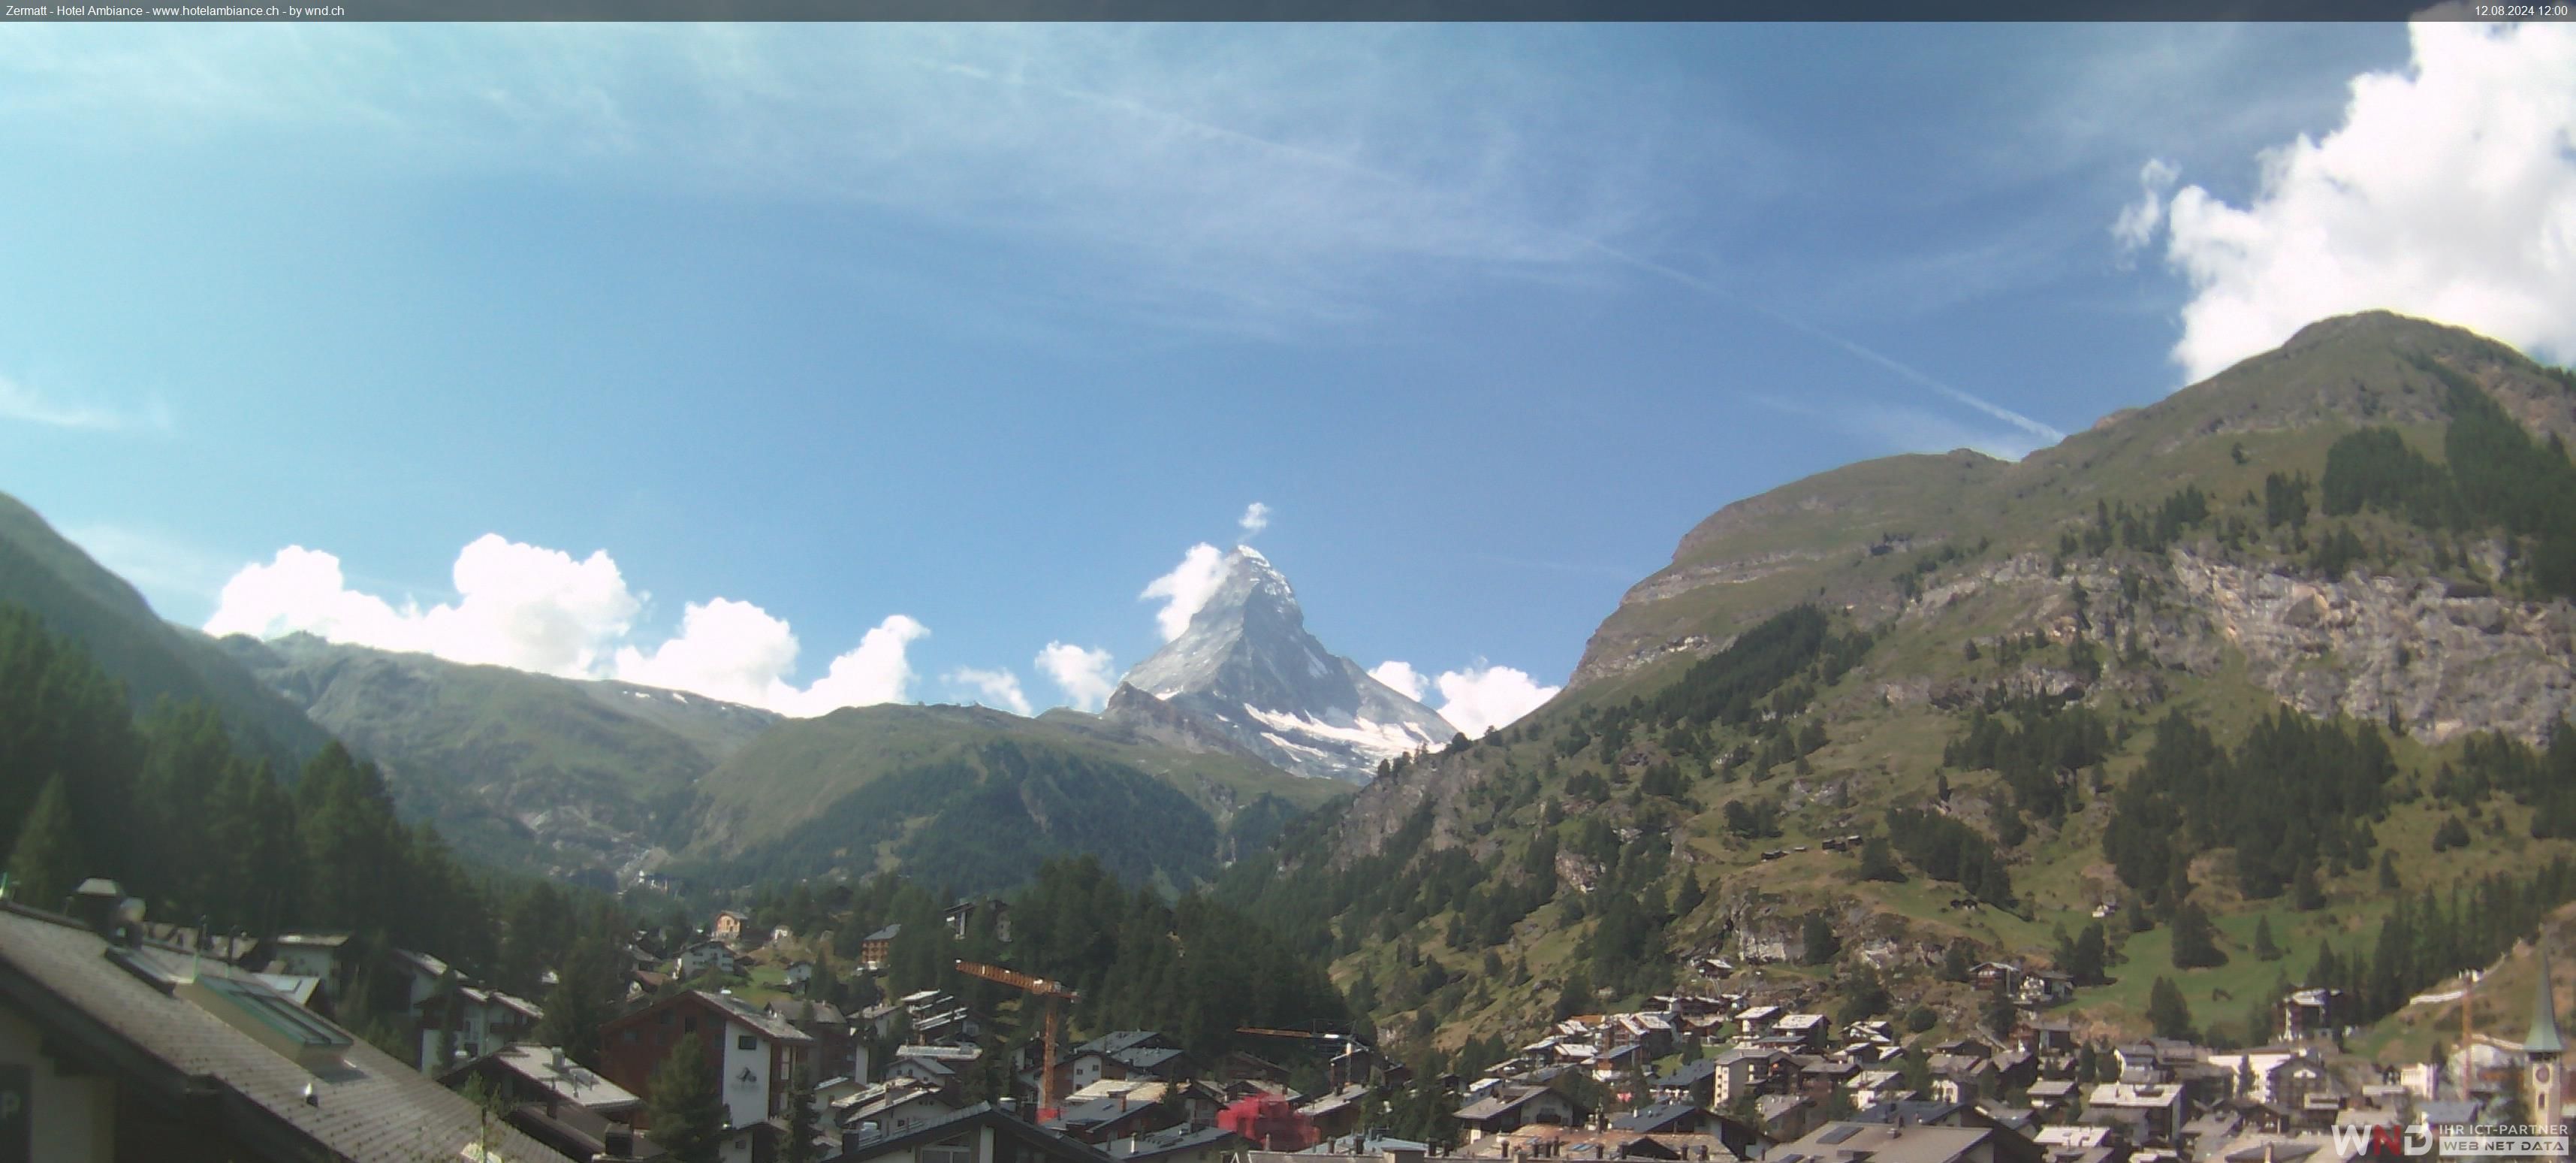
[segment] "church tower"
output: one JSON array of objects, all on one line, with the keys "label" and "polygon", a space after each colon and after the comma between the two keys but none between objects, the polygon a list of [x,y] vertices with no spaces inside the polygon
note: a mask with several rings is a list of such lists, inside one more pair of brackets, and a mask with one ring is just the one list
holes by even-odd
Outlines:
[{"label": "church tower", "polygon": [[2535,949],[2538,974],[2532,1023],[2524,1042],[2527,1061],[2526,1091],[2531,1121],[2542,1126],[2557,1125],[2560,1121],[2564,1083],[2560,1073],[2564,1046],[2555,1016],[2554,994],[2545,944],[2536,936]]}]

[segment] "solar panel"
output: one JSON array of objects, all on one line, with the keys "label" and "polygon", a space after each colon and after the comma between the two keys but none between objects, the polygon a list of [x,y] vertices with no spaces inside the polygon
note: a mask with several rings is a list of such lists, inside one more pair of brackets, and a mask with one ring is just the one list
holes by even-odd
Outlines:
[{"label": "solar panel", "polygon": [[1820,1142],[1830,1145],[1837,1145],[1851,1138],[1864,1128],[1858,1124],[1842,1124],[1829,1129],[1818,1138]]}]

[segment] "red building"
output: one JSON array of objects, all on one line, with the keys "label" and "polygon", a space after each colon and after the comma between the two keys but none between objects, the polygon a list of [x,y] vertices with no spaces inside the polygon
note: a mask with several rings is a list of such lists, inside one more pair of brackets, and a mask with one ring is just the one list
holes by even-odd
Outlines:
[{"label": "red building", "polygon": [[604,1077],[639,1097],[650,1100],[649,1079],[677,1044],[692,1033],[699,1037],[705,1056],[704,1069],[716,1075],[733,1126],[741,1129],[783,1112],[796,1070],[814,1071],[816,1040],[788,1023],[732,997],[696,990],[662,999],[601,1026]]}]

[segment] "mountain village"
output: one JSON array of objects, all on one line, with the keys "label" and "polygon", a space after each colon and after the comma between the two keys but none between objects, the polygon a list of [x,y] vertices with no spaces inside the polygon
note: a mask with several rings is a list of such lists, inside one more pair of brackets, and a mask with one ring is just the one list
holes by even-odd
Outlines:
[{"label": "mountain village", "polygon": [[[407,981],[413,1053],[394,1061],[331,1027],[332,999],[349,988],[348,933],[289,933],[257,941],[144,922],[112,881],[91,880],[62,915],[9,904],[0,913],[0,993],[37,1032],[59,1064],[35,1092],[112,1119],[117,1087],[178,1070],[204,1095],[254,1096],[297,1072],[373,1076],[358,1140],[338,1087],[327,1110],[308,1083],[271,1132],[345,1155],[392,1119],[475,1127],[482,1159],[595,1163],[662,1158],[645,1115],[652,1088],[686,1038],[720,1082],[722,1157],[732,1163],[818,1158],[850,1163],[1327,1163],[1331,1160],[1651,1160],[1666,1163],[2290,1163],[2398,1154],[2511,1121],[2546,1127],[2572,1108],[2557,1070],[2565,1047],[2547,987],[2530,997],[2528,1029],[2471,1032],[2451,1059],[2388,1069],[2341,1053],[2341,990],[2302,989],[2282,1004],[2276,1043],[2223,1051],[2168,1037],[2093,1043],[2049,1011],[2066,996],[2056,976],[2001,962],[1970,966],[1969,981],[2012,1028],[1935,1041],[1885,1020],[1842,1022],[1810,1009],[1807,987],[1766,988],[1760,968],[1708,957],[1691,968],[1708,989],[1656,996],[1647,1010],[1566,1017],[1478,1077],[1423,1078],[1355,1036],[1330,1030],[1240,1029],[1280,1054],[1235,1050],[1205,1062],[1156,1030],[1113,1030],[1057,1048],[1051,1012],[1046,1037],[1017,1042],[1007,1094],[969,1094],[968,1074],[1009,1044],[997,1034],[1066,993],[1051,983],[960,961],[960,971],[1027,991],[1012,1016],[978,1011],[947,990],[922,990],[846,1012],[813,996],[819,984],[792,931],[728,909],[677,949],[629,945],[628,1002],[599,1027],[596,1070],[528,1038],[544,1014],[535,1003],[477,986],[431,953],[396,951]],[[1386,1129],[1390,1110],[1429,1102],[1439,1135],[1405,1140]],[[898,933],[878,930],[849,976],[870,981]],[[961,937],[972,913],[1005,904],[962,901],[946,917]],[[118,1029],[134,1039],[120,1051],[98,1040]],[[1291,1059],[1320,1085],[1292,1086]]]}]

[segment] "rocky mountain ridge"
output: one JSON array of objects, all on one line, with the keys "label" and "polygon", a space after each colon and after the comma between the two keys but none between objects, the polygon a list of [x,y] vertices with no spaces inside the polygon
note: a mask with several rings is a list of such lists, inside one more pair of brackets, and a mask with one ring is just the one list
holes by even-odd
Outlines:
[{"label": "rocky mountain ridge", "polygon": [[1129,671],[1103,717],[1195,745],[1225,745],[1234,752],[1303,775],[1366,783],[1381,762],[1449,740],[1457,731],[1435,711],[1372,677],[1356,662],[1328,651],[1304,626],[1304,614],[1287,580],[1265,557],[1249,547],[1238,547],[1224,558],[1222,581],[1182,633]]}]

